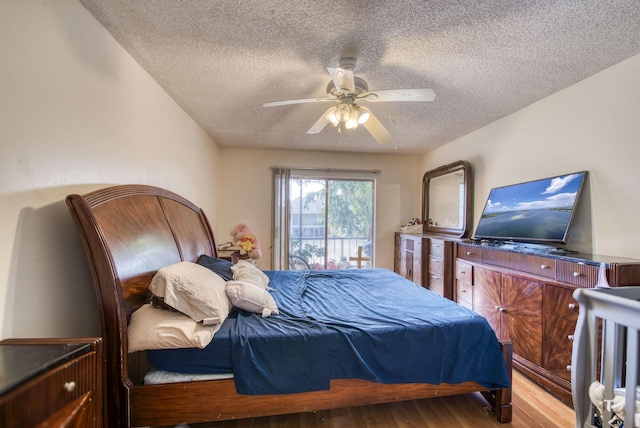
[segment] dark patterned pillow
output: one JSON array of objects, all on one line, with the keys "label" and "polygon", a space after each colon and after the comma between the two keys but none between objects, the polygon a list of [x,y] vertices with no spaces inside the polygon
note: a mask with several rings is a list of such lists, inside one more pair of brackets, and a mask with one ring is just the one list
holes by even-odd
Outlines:
[{"label": "dark patterned pillow", "polygon": [[198,264],[209,269],[220,276],[226,281],[233,280],[233,273],[231,269],[233,265],[230,261],[212,257],[205,254],[202,254],[196,262]]}]

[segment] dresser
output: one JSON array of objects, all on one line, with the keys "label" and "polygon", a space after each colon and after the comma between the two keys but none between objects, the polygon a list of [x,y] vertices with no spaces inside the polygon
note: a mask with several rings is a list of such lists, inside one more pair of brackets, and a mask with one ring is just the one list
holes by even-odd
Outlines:
[{"label": "dresser", "polygon": [[395,233],[394,263],[394,271],[409,280],[421,286],[425,286],[423,275],[423,250],[424,240],[421,234],[415,234]]},{"label": "dresser", "polygon": [[409,234],[396,232],[395,237],[394,264],[394,271],[409,280],[428,289],[433,292],[449,299],[453,299],[454,261],[454,244],[457,239],[440,235],[422,234]]},{"label": "dresser", "polygon": [[550,254],[479,245],[461,242],[456,244],[455,277],[455,299],[458,303],[475,311],[484,316],[495,331],[498,338],[510,340],[513,344],[514,354],[513,358],[514,366],[566,404],[572,405],[571,390],[571,361],[572,343],[580,305],[571,297],[576,288],[593,288],[597,284],[600,266],[604,265],[609,286],[616,287],[640,284],[640,260],[584,254]]},{"label": "dresser", "polygon": [[9,428],[48,427],[102,427],[102,343],[100,338],[74,338],[72,339],[8,339],[0,342],[0,426]]},{"label": "dresser", "polygon": [[453,299],[453,253],[454,243],[451,239],[447,239],[436,236],[425,235],[426,245],[427,250],[425,257],[427,271],[426,280],[424,286],[433,292],[449,299]]}]

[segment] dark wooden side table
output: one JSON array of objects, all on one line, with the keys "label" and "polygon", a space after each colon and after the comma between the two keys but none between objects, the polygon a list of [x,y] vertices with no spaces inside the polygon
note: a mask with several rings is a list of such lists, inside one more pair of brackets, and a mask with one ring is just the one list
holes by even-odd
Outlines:
[{"label": "dark wooden side table", "polygon": [[0,427],[34,427],[38,426],[73,427],[102,427],[102,338],[71,338],[69,339],[7,339],[0,342]]},{"label": "dark wooden side table", "polygon": [[233,263],[234,265],[240,258],[240,251],[238,250],[219,250],[218,253],[218,257],[221,259],[227,260]]}]

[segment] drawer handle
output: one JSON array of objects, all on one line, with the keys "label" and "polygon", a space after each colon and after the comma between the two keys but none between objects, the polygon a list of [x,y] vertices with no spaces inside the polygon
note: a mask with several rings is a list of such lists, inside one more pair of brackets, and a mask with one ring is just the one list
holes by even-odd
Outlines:
[{"label": "drawer handle", "polygon": [[469,251],[467,251],[466,254],[468,256],[470,256],[472,253]]},{"label": "drawer handle", "polygon": [[500,312],[505,312],[506,310],[506,308],[502,307],[497,305],[496,307],[495,305],[495,310],[499,311]]},{"label": "drawer handle", "polygon": [[463,293],[467,291],[466,289],[461,289],[460,291]]},{"label": "drawer handle", "polygon": [[568,308],[572,310],[576,308],[576,305],[572,303],[570,303],[569,305],[568,303]]},{"label": "drawer handle", "polygon": [[567,365],[566,368],[569,372],[570,371],[572,370],[572,366],[571,365]]},{"label": "drawer handle", "polygon": [[580,276],[581,274],[578,272],[573,272],[573,276],[576,277]]},{"label": "drawer handle", "polygon": [[544,264],[543,263],[540,267],[542,270],[547,269],[550,267]]},{"label": "drawer handle", "polygon": [[65,391],[70,392],[74,391],[77,385],[76,384],[74,381],[65,382],[65,383],[63,387]]},{"label": "drawer handle", "polygon": [[573,341],[574,339],[574,335],[571,334],[567,336],[567,337],[569,341]]}]

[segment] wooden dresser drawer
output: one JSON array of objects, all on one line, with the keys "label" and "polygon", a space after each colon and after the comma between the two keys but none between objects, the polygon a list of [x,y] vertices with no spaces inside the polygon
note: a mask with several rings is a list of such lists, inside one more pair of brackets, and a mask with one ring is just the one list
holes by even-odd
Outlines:
[{"label": "wooden dresser drawer", "polygon": [[510,253],[499,249],[494,247],[486,247],[481,250],[482,256],[482,261],[483,263],[501,267],[509,267],[510,257]]},{"label": "wooden dresser drawer", "polygon": [[571,352],[573,344],[573,340],[575,332],[576,324],[574,321],[564,318],[545,316],[544,331],[544,340],[549,343],[559,348],[561,348]]},{"label": "wooden dresser drawer", "polygon": [[430,256],[436,257],[439,258],[443,258],[444,254],[444,242],[440,240],[434,239],[429,239],[429,252]]},{"label": "wooden dresser drawer", "polygon": [[571,378],[571,350],[567,350],[556,346],[548,342],[543,342],[543,357],[542,366],[547,370],[560,378],[570,382]]},{"label": "wooden dresser drawer", "polygon": [[510,253],[509,258],[509,268],[553,279],[555,279],[556,275],[556,260],[545,257],[541,257],[539,256],[526,254]]},{"label": "wooden dresser drawer", "polygon": [[470,309],[473,309],[473,287],[470,283],[461,281],[457,281],[457,293],[456,297],[457,297],[456,301],[460,304]]},{"label": "wooden dresser drawer", "polygon": [[456,278],[458,281],[465,282],[471,284],[473,283],[473,265],[458,260],[456,263]]},{"label": "wooden dresser drawer", "polygon": [[436,293],[442,296],[444,293],[444,281],[442,276],[436,274],[430,273],[429,272],[429,276],[428,289],[435,293]]},{"label": "wooden dresser drawer", "polygon": [[7,339],[2,342],[3,353],[14,357],[15,362],[3,361],[3,369],[13,370],[13,374],[24,372],[24,377],[16,378],[15,385],[0,397],[0,426],[4,428],[43,427],[102,427],[102,400],[99,364],[100,346],[100,338],[87,346],[70,348],[84,339],[69,339],[69,351],[59,351],[60,347],[65,345],[62,339],[28,339]]},{"label": "wooden dresser drawer", "polygon": [[34,426],[44,421],[74,401],[89,409],[81,409],[67,408],[70,414],[79,411],[78,417],[89,418],[92,423],[81,426],[94,426],[92,419],[95,415],[94,391],[95,385],[95,366],[95,353],[89,353],[59,367],[29,382],[17,390],[11,402],[4,407],[5,427],[19,427]]},{"label": "wooden dresser drawer", "polygon": [[582,263],[558,260],[556,266],[556,278],[559,282],[563,282],[585,288],[593,288],[597,283],[599,267]]},{"label": "wooden dresser drawer", "polygon": [[465,260],[474,261],[482,261],[482,250],[479,246],[461,245],[457,245],[457,257]]},{"label": "wooden dresser drawer", "polygon": [[546,284],[544,291],[544,309],[545,313],[554,318],[558,317],[559,318],[565,319],[575,324],[577,321],[579,310],[579,304],[573,298],[573,292],[576,288],[565,288],[548,284]]},{"label": "wooden dresser drawer", "polygon": [[430,255],[429,258],[428,271],[431,273],[436,274],[442,276],[444,271],[443,266],[443,262],[442,258],[435,257]]}]

